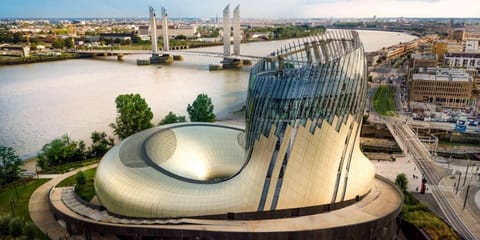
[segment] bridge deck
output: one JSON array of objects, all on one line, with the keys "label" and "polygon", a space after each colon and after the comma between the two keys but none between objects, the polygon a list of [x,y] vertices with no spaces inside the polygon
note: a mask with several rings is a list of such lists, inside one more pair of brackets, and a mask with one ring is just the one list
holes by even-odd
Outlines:
[{"label": "bridge deck", "polygon": [[[249,60],[259,60],[263,58],[259,56],[243,55],[236,55],[224,56],[223,53],[215,52],[190,51],[187,50],[183,50],[179,51],[163,51],[159,54],[179,55],[196,56],[202,56],[220,58],[234,59]],[[152,50],[123,50],[109,49],[101,50],[95,49],[97,50],[79,50],[73,51],[74,53],[85,54],[97,54],[116,55],[139,54],[152,54]]]}]

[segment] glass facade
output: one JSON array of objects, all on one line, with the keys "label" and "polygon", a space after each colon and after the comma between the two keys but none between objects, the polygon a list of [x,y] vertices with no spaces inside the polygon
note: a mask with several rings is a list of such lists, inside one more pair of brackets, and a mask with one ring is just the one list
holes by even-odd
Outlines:
[{"label": "glass facade", "polygon": [[304,125],[309,118],[313,123],[310,130],[312,133],[315,127],[321,127],[323,120],[332,123],[334,116],[340,117],[337,128],[346,120],[346,115],[353,115],[357,121],[360,121],[365,107],[367,86],[366,71],[366,59],[364,55],[364,51],[357,32],[349,31],[334,31],[302,39],[275,51],[268,57],[256,64],[251,71],[248,91],[246,120],[247,124],[247,149],[251,149],[255,140],[262,134],[267,136],[273,124],[276,126],[276,135],[281,138],[287,124],[294,126],[299,124]]},{"label": "glass facade", "polygon": [[[246,108],[246,146],[247,154],[251,153],[260,136],[267,136],[273,129],[278,140],[276,148],[269,162],[269,170],[265,180],[258,210],[271,210],[296,206],[286,200],[280,205],[282,195],[284,200],[296,192],[296,185],[307,184],[312,181],[322,181],[323,196],[311,201],[306,205],[341,202],[352,196],[352,191],[362,192],[368,187],[364,186],[348,191],[352,161],[364,161],[368,173],[364,177],[367,184],[373,176],[372,168],[360,153],[354,150],[358,147],[358,135],[367,98],[367,68],[363,46],[356,31],[331,31],[323,34],[297,40],[277,50],[256,64],[251,70]],[[290,171],[297,171],[307,162],[311,164],[336,166],[330,170],[323,168],[318,171],[304,170],[312,178],[300,180],[298,174]],[[326,142],[320,138],[307,140],[317,131],[321,132],[324,124],[330,125],[338,133]],[[310,153],[298,153],[298,148],[305,152],[307,147],[301,145],[317,148]],[[300,126],[307,129],[310,134],[298,135]],[[319,150],[321,145],[326,145],[329,149]],[[340,133],[343,125],[349,131]],[[319,190],[314,188],[304,190],[305,192]],[[286,137],[287,127],[292,129]],[[326,127],[322,132],[329,132]]]}]

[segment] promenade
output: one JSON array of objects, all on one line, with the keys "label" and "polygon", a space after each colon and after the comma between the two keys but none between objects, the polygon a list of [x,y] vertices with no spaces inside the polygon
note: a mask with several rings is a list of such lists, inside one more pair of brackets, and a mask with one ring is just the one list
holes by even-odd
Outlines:
[{"label": "promenade", "polygon": [[[52,212],[50,211],[48,195],[51,188],[56,185],[64,179],[71,176],[75,175],[79,170],[84,171],[93,168],[97,167],[98,164],[95,164],[77,169],[55,177],[38,188],[32,195],[29,201],[28,209],[33,222],[36,224],[39,229],[51,239],[62,239],[69,235],[68,234],[65,228],[60,225],[54,218]],[[43,175],[39,175],[40,178]]]}]

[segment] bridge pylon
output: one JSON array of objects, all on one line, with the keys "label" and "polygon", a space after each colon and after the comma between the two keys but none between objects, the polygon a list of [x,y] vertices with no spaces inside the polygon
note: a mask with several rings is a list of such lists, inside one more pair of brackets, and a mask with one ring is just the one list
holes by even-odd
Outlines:
[{"label": "bridge pylon", "polygon": [[[165,54],[160,54],[158,47],[158,40],[157,31],[156,16],[155,9],[152,7],[149,8],[150,14],[149,13],[150,20],[150,33],[152,45],[152,55],[150,58],[150,63],[169,63],[173,62],[173,57],[169,55]],[[166,10],[162,6],[162,28],[164,47],[164,49],[166,45],[168,51],[168,23]]]},{"label": "bridge pylon", "polygon": [[[224,53],[224,57],[222,63],[222,68],[241,68],[243,65],[243,60],[234,58],[234,56],[240,56],[240,44],[241,40],[240,25],[240,5],[237,5],[233,12],[233,20],[230,19],[230,8],[229,10],[230,5],[227,5],[223,11],[223,37]],[[231,33],[232,26],[233,28],[233,56],[231,53],[231,39],[232,31]],[[233,26],[232,25],[233,21]]]}]

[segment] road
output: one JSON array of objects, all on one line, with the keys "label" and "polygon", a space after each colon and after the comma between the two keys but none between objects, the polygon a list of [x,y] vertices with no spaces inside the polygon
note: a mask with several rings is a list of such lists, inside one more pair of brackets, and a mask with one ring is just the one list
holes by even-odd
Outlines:
[{"label": "road", "polygon": [[[407,118],[395,117],[385,117],[379,116],[371,106],[371,115],[370,119],[379,122],[385,122],[389,130],[392,134],[400,147],[407,156],[413,159],[426,180],[434,198],[445,215],[448,221],[455,230],[466,239],[478,239],[465,224],[463,219],[459,215],[465,216],[465,215],[455,211],[452,198],[447,196],[445,192],[439,186],[440,182],[443,178],[441,168],[436,166],[427,148],[419,139],[413,131],[407,124],[407,120],[411,124],[413,121]],[[391,84],[400,90],[399,86],[408,71],[403,67],[398,70],[388,67],[388,64],[383,63],[381,71],[375,73],[371,72],[373,78],[373,82],[370,87],[369,92],[369,99],[371,103],[378,84]],[[403,107],[398,91],[395,100],[400,113],[402,113]],[[450,130],[454,128],[454,124],[434,124]],[[414,122],[421,126],[426,122]],[[426,123],[431,127],[431,122]]]},{"label": "road", "polygon": [[433,196],[439,205],[452,227],[461,235],[466,239],[478,239],[466,226],[463,221],[459,216],[443,191],[438,186],[442,177],[430,154],[425,146],[418,138],[407,124],[403,121],[393,117],[385,119],[388,128],[403,151],[413,159],[423,174],[432,192]]}]

